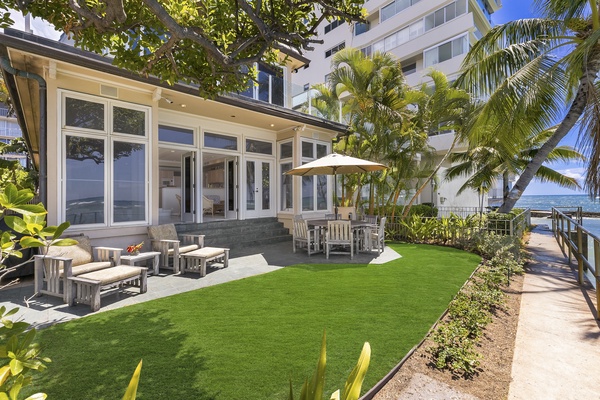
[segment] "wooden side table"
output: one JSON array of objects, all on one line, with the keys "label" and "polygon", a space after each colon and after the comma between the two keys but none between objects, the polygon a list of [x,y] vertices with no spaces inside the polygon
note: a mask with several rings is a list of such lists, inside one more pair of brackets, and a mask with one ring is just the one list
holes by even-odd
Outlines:
[{"label": "wooden side table", "polygon": [[143,252],[136,255],[127,255],[121,256],[121,263],[125,265],[135,266],[137,262],[146,261],[152,259],[153,263],[152,271],[153,275],[159,275],[159,260],[160,252]]}]

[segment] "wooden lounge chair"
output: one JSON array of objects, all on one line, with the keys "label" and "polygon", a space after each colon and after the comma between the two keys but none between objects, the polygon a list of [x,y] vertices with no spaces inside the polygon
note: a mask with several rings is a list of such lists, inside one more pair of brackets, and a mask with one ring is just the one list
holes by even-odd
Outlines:
[{"label": "wooden lounge chair", "polygon": [[165,225],[152,226],[148,227],[148,235],[152,244],[153,251],[159,251],[161,260],[160,262],[161,268],[168,268],[170,264],[169,260],[172,260],[173,270],[176,273],[180,272],[179,264],[180,258],[180,254],[185,253],[204,247],[204,235],[181,235],[182,239],[181,243],[175,228],[174,224],[163,224]]},{"label": "wooden lounge chair", "polygon": [[120,256],[122,249],[118,248],[100,247],[92,248],[90,240],[86,235],[72,237],[79,243],[72,246],[51,246],[45,255],[36,255],[34,263],[34,277],[35,291],[37,295],[45,294],[53,296],[62,297],[66,303],[70,297],[68,278],[115,266],[120,264]]}]

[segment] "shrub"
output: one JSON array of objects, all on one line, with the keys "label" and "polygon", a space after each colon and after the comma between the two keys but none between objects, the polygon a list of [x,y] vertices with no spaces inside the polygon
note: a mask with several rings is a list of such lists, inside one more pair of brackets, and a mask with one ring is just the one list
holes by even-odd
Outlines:
[{"label": "shrub", "polygon": [[453,375],[469,377],[475,374],[480,363],[481,355],[474,350],[475,345],[475,341],[469,337],[469,331],[456,321],[443,324],[434,332],[433,339],[436,345],[427,350],[433,357],[436,368],[441,369],[449,369]]},{"label": "shrub", "polygon": [[416,215],[424,217],[438,217],[438,208],[431,203],[423,203],[421,204],[413,205],[409,211],[409,216]]}]

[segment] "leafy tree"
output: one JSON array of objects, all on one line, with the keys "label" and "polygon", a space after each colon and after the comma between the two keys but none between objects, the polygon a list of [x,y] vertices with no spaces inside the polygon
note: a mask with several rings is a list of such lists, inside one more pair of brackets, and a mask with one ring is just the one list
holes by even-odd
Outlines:
[{"label": "leafy tree", "polygon": [[509,212],[550,154],[559,143],[575,126],[579,126],[579,143],[589,161],[585,184],[590,196],[600,196],[600,98],[598,94],[597,80],[600,69],[600,23],[599,4],[597,0],[537,0],[536,4],[543,18],[513,21],[494,28],[472,47],[465,60],[463,73],[456,82],[475,95],[488,100],[474,126],[485,125],[490,118],[501,123],[496,137],[509,157],[523,147],[532,132],[539,132],[558,121],[558,127],[539,149],[524,170],[499,211]]},{"label": "leafy tree", "polygon": [[107,53],[113,57],[115,65],[144,75],[151,74],[170,84],[180,81],[199,85],[201,95],[211,96],[225,92],[243,91],[250,79],[255,78],[256,71],[251,67],[254,62],[278,63],[281,53],[292,49],[301,54],[320,41],[315,38],[318,26],[322,21],[340,18],[349,21],[362,19],[362,0],[302,0],[298,1],[278,0],[265,1],[229,0],[176,0],[170,1],[144,0],[140,2],[106,1],[64,1],[0,0],[0,28],[11,24],[8,8],[16,9],[46,20],[75,39],[76,46],[101,54]]}]

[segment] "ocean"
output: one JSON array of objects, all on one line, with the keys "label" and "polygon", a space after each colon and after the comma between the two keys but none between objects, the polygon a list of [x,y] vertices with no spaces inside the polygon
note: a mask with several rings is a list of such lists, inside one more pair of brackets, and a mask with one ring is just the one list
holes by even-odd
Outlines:
[{"label": "ocean", "polygon": [[[600,200],[593,201],[586,195],[523,195],[516,204],[516,207],[523,208],[529,208],[533,210],[545,210],[550,211],[552,207],[569,207],[571,208],[581,206],[583,211],[590,212],[596,212],[600,213]],[[600,218],[591,218],[585,217],[583,220],[583,226],[596,236],[600,237]],[[551,225],[550,219],[544,218],[532,218],[532,223],[537,224],[541,224],[545,223]]]}]

